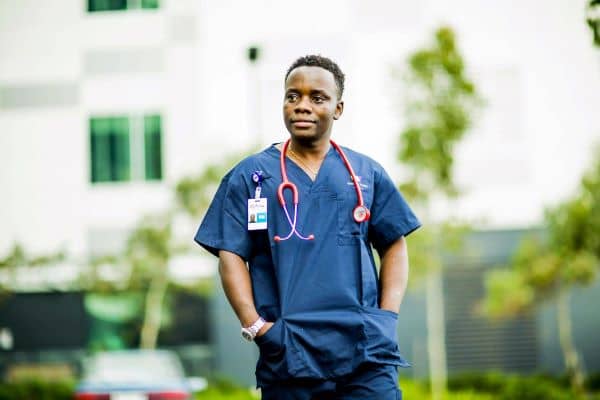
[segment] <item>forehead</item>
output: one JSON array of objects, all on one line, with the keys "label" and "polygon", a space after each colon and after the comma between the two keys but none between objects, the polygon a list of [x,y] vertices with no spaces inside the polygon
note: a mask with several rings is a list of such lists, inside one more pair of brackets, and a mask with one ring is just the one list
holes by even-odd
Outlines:
[{"label": "forehead", "polygon": [[314,66],[303,66],[293,69],[285,81],[285,90],[293,89],[304,90],[322,90],[332,92],[337,92],[337,87],[333,73],[323,68]]}]

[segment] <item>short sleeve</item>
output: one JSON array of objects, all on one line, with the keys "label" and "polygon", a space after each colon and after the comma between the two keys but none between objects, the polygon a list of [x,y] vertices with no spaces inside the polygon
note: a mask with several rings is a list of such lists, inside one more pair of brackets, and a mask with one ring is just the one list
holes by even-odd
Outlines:
[{"label": "short sleeve", "polygon": [[421,224],[391,179],[382,167],[375,169],[374,186],[374,193],[373,202],[371,208],[371,217],[369,221],[369,238],[374,247],[379,251],[387,247],[401,237],[406,236],[421,226]]},{"label": "short sleeve", "polygon": [[225,250],[236,254],[246,260],[250,257],[251,245],[247,229],[247,191],[241,178],[235,174],[235,168],[223,178],[202,222],[199,227],[194,239],[197,243],[217,257],[219,250]]}]

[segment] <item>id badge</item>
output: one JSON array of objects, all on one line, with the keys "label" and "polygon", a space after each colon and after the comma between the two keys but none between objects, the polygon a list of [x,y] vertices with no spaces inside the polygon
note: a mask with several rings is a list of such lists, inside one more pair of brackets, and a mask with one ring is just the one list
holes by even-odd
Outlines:
[{"label": "id badge", "polygon": [[267,198],[255,198],[251,199],[248,199],[248,230],[262,230],[267,229]]}]

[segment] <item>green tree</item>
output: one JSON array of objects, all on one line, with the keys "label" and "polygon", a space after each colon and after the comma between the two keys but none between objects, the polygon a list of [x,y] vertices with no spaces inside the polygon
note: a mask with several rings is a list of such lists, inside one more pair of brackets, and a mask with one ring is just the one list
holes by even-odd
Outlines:
[{"label": "green tree", "polygon": [[177,204],[176,209],[196,219],[203,215],[210,203],[221,179],[230,168],[245,155],[253,153],[257,150],[257,146],[253,146],[248,150],[241,153],[229,155],[224,157],[221,162],[206,166],[202,172],[195,176],[186,177],[179,181],[175,188]]},{"label": "green tree", "polygon": [[422,271],[425,275],[427,307],[428,342],[429,367],[433,399],[444,397],[447,377],[445,343],[444,310],[442,292],[441,269],[443,265],[442,254],[459,249],[462,237],[468,226],[452,221],[434,222],[431,217],[431,204],[434,199],[444,199],[450,201],[460,195],[453,178],[454,156],[456,145],[461,141],[472,125],[474,115],[481,103],[473,83],[467,76],[463,58],[458,49],[454,32],[451,28],[443,27],[436,31],[434,41],[430,45],[411,54],[408,60],[408,68],[404,87],[406,128],[401,132],[398,159],[408,172],[408,177],[400,187],[401,191],[419,211],[425,228],[411,236],[411,259],[412,271]]},{"label": "green tree", "polygon": [[156,214],[145,218],[138,224],[129,237],[125,258],[131,269],[131,284],[143,288],[145,292],[144,317],[140,337],[140,348],[155,348],[165,312],[165,299],[172,285],[170,281],[168,268],[170,259],[174,256],[189,252],[191,247],[191,238],[186,235],[184,242],[179,242],[173,232],[173,222],[176,217],[193,218],[195,223],[204,214],[216,190],[221,179],[228,169],[247,152],[225,157],[221,162],[209,165],[198,175],[184,178],[178,182],[175,188],[175,194],[176,202],[173,209],[163,214]]},{"label": "green tree", "polygon": [[[218,162],[207,166],[199,174],[182,178],[174,188],[174,203],[168,210],[143,217],[129,234],[123,253],[102,256],[89,263],[88,267],[81,276],[81,286],[88,291],[103,293],[107,296],[125,291],[143,293],[144,299],[142,309],[142,325],[140,331],[140,347],[152,349],[156,347],[161,328],[169,319],[168,306],[166,300],[172,290],[179,289],[169,276],[169,265],[173,257],[188,253],[192,250],[191,236],[192,232],[187,232],[183,238],[178,237],[175,226],[176,221],[184,219],[190,225],[195,225],[205,212],[224,174],[238,160],[252,150],[225,157]],[[124,278],[118,281],[104,279],[102,274],[98,272],[102,268],[111,268],[115,271],[126,272],[121,274]],[[191,290],[206,293],[207,283],[201,283]]]},{"label": "green tree", "polygon": [[586,20],[592,32],[593,38],[593,42],[595,46],[600,47],[600,0],[589,0],[587,8],[587,16]]},{"label": "green tree", "polygon": [[63,250],[48,254],[33,256],[27,253],[21,244],[15,243],[7,255],[2,259],[0,259],[0,271],[3,272],[4,279],[0,281],[0,296],[11,293],[18,285],[18,274],[24,268],[31,266],[53,265],[66,259],[66,254]]},{"label": "green tree", "polygon": [[573,339],[571,313],[569,302],[571,290],[576,286],[587,285],[594,281],[600,267],[600,186],[600,146],[592,167],[584,174],[578,191],[569,199],[561,204],[546,210],[544,221],[546,229],[546,237],[529,237],[523,240],[508,267],[489,272],[486,278],[487,295],[483,303],[485,313],[492,318],[506,318],[531,311],[535,307],[548,301],[554,302],[557,309],[557,321],[560,343],[563,354],[566,370],[570,378],[572,388],[577,394],[582,394],[584,377],[582,366]]},{"label": "green tree", "polygon": [[164,301],[170,286],[168,270],[169,261],[173,256],[190,251],[190,237],[183,243],[177,243],[174,237],[172,227],[174,217],[179,214],[183,214],[187,217],[200,218],[205,212],[222,176],[240,156],[228,157],[220,163],[207,166],[199,175],[183,178],[175,187],[176,203],[174,210],[163,215],[156,215],[146,218],[138,225],[129,238],[126,255],[128,262],[132,264],[133,274],[137,280],[145,281],[146,293],[144,320],[141,331],[140,347],[145,348],[155,348],[157,341],[164,310]]},{"label": "green tree", "polygon": [[170,259],[183,249],[177,249],[173,239],[172,228],[172,215],[154,215],[143,219],[129,236],[125,254],[127,262],[130,264],[133,280],[136,286],[145,291],[144,312],[144,317],[140,335],[140,347],[152,349],[156,347],[164,311],[164,300],[169,288],[169,273],[168,268]]}]

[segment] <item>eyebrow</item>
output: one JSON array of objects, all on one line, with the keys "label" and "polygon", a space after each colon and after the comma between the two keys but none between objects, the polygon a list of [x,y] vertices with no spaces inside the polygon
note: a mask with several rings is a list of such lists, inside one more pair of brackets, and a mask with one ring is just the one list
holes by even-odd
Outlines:
[{"label": "eyebrow", "polygon": [[[330,97],[324,89],[314,89],[310,91],[310,95],[319,94],[329,98]],[[285,92],[286,94],[292,92],[297,93],[301,92],[297,89],[292,87],[293,88],[288,88]]]}]

